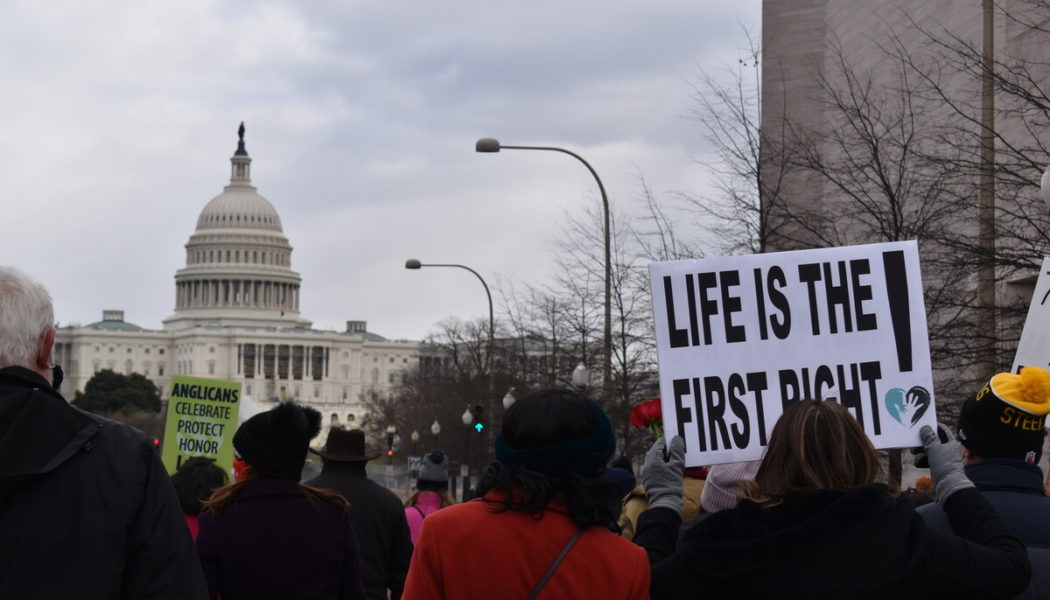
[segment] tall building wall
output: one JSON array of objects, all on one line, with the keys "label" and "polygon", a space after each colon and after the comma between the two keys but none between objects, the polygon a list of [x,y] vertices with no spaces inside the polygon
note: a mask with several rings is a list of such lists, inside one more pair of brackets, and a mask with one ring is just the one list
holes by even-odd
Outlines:
[{"label": "tall building wall", "polygon": [[[841,158],[841,150],[831,141],[842,129],[841,117],[827,107],[821,88],[821,73],[834,85],[843,85],[840,62],[862,77],[872,76],[872,95],[899,101],[901,86],[922,88],[921,79],[901,80],[901,63],[892,56],[898,50],[933,75],[950,101],[966,108],[962,117],[943,100],[931,96],[913,96],[919,151],[971,158],[970,172],[954,176],[947,237],[975,241],[979,234],[979,144],[981,91],[978,69],[962,73],[939,55],[928,34],[969,44],[981,52],[983,17],[981,0],[897,0],[874,2],[859,0],[767,0],[763,3],[762,126],[766,137],[781,131],[804,130],[811,134],[823,158]],[[998,247],[1038,266],[1043,251],[1038,243],[1024,244],[1019,238],[1044,236],[1036,226],[1018,225],[1017,211],[1046,211],[1038,197],[1038,176],[1049,156],[1050,134],[1045,112],[1015,110],[1024,106],[1007,94],[996,93],[996,130],[1004,141],[997,146],[997,161],[1007,160],[1003,144],[1022,150],[1012,158],[1032,156],[1030,165],[1018,164],[1018,184],[996,186]],[[805,223],[817,231],[795,227],[792,235],[773,239],[774,250],[826,245],[831,238],[819,235],[834,225],[837,243],[875,242],[879,232],[863,231],[856,216],[856,201],[815,172],[792,170],[781,189],[782,208],[771,213],[774,226],[790,223],[792,215],[811,214]],[[1050,35],[996,12],[994,30],[996,59],[1010,63],[1015,57],[1025,57],[1037,87],[1050,80]],[[997,270],[996,303],[999,314],[995,329],[999,363],[1009,364],[1024,308],[1030,300],[1032,276],[1016,264]],[[976,289],[976,266],[940,276],[924,272],[927,289],[951,277],[961,296]],[[1042,18],[1041,26],[1047,29],[1050,19],[1033,15],[1023,0],[1005,0],[995,5],[1018,19]],[[952,382],[959,379],[959,365],[949,360],[935,361],[939,381]],[[952,245],[924,242],[919,249],[928,258],[951,259]],[[976,335],[987,311],[962,315]],[[932,331],[955,317],[930,317]],[[962,337],[957,344],[975,343]],[[1022,234],[1011,239],[1006,232]],[[921,195],[921,186],[911,191]]]},{"label": "tall building wall", "polygon": [[[763,1],[762,55],[761,62],[762,96],[762,126],[765,138],[772,144],[787,144],[792,134],[789,126],[800,126],[816,131],[823,130],[823,113],[813,99],[819,95],[819,86],[812,73],[823,64],[828,0]],[[783,250],[806,246],[798,241],[807,237],[787,222],[785,212],[794,213],[801,207],[811,210],[821,210],[824,195],[812,192],[821,185],[815,174],[796,171],[788,172],[781,187],[784,205],[772,208],[770,219],[787,229],[771,239],[771,250]],[[776,169],[772,162],[782,160],[778,151],[762,149],[762,169],[768,173]]]}]

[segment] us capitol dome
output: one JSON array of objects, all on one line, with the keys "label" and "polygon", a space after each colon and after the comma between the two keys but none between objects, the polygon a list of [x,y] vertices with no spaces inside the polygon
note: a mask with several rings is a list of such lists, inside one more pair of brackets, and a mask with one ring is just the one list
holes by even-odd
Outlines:
[{"label": "us capitol dome", "polygon": [[151,379],[161,391],[164,402],[169,397],[172,374],[242,382],[241,419],[277,400],[294,399],[319,409],[325,417],[324,426],[360,426],[368,419],[367,404],[370,399],[389,397],[407,368],[437,358],[429,345],[414,341],[392,341],[368,331],[365,320],[348,320],[344,331],[315,329],[300,313],[301,276],[292,267],[292,247],[283,231],[278,210],[251,185],[251,159],[246,149],[242,122],[237,148],[232,158],[229,184],[200,211],[194,230],[185,245],[186,265],[175,273],[175,310],[157,330],[124,321],[124,310],[104,309],[102,320],[86,325],[68,325],[57,329],[54,360],[66,370],[62,393],[71,399],[97,371],[107,368],[123,374],[139,373]]},{"label": "us capitol dome", "polygon": [[231,176],[229,184],[203,208],[197,220],[196,228],[186,245],[186,266],[176,273],[175,314],[164,321],[164,329],[177,329],[199,325],[246,326],[309,327],[311,322],[300,317],[299,307],[301,276],[291,268],[292,248],[282,229],[280,217],[273,205],[256,191],[250,176],[251,159],[245,149],[243,122],[239,129],[238,147],[231,159]]}]

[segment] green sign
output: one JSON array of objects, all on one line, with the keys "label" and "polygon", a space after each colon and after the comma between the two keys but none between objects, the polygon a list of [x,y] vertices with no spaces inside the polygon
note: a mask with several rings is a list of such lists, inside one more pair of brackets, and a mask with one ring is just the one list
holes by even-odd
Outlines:
[{"label": "green sign", "polygon": [[237,427],[242,383],[177,375],[172,377],[169,397],[162,460],[169,473],[174,473],[183,462],[193,457],[205,457],[214,459],[219,466],[228,472],[232,472],[233,452],[232,439]]}]

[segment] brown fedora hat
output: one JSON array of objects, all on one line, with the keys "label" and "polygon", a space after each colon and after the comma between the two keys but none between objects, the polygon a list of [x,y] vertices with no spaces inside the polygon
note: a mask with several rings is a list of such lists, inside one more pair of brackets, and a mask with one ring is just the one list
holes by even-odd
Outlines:
[{"label": "brown fedora hat", "polygon": [[312,448],[309,450],[328,460],[340,462],[364,462],[377,458],[379,454],[370,455],[366,454],[365,433],[360,429],[347,430],[333,427],[329,432],[325,445],[319,451]]}]

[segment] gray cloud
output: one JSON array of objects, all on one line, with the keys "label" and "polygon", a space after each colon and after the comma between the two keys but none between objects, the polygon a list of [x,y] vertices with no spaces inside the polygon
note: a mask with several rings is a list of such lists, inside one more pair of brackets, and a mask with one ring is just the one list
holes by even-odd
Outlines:
[{"label": "gray cloud", "polygon": [[688,158],[705,150],[687,116],[691,91],[686,82],[699,68],[734,62],[743,39],[738,21],[757,30],[760,3],[697,2],[693,0],[590,2],[271,2],[247,4],[193,0],[177,3],[64,1],[7,5],[0,26],[0,80],[0,198],[8,225],[0,242],[0,262],[18,265],[50,287],[60,321],[94,322],[105,308],[125,308],[128,319],[151,328],[172,312],[174,271],[184,265],[183,245],[195,227],[198,212],[227,183],[237,124],[246,121],[255,184],[280,212],[293,246],[293,266],[303,274],[303,313],[322,327],[340,327],[345,319],[366,319],[373,330],[390,337],[421,338],[441,317],[485,315],[484,296],[466,273],[403,270],[404,258],[470,263],[490,280],[534,281],[549,275],[560,222],[597,200],[590,175],[571,159],[550,153],[474,154],[474,139],[491,134],[508,143],[562,145],[580,152],[597,168],[617,205],[631,211],[640,170],[658,190],[698,189],[704,177]]}]

